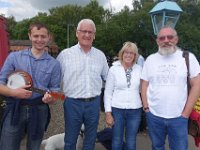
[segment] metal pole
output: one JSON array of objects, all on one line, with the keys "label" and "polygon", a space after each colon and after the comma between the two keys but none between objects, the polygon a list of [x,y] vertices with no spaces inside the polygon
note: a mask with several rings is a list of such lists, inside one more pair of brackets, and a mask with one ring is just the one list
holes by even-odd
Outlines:
[{"label": "metal pole", "polygon": [[70,26],[74,26],[74,24],[67,24],[67,48],[69,48],[69,44],[70,36],[69,38],[70,34]]},{"label": "metal pole", "polygon": [[67,48],[69,48],[69,28],[70,24],[67,24]]}]

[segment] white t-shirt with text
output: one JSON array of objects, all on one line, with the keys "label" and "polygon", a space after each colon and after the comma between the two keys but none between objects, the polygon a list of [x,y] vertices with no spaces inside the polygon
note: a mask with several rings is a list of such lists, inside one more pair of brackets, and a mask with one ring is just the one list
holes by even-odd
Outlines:
[{"label": "white t-shirt with text", "polygon": [[[157,116],[165,118],[174,118],[180,116],[183,110],[187,100],[187,70],[186,66],[185,59],[182,55],[183,52],[181,50],[177,50],[176,52],[170,55],[164,56],[157,53],[150,55],[146,60],[144,64],[141,79],[150,82],[147,91],[147,99],[151,113]],[[190,70],[190,78],[196,77],[200,72],[200,67],[198,62],[194,55],[191,53],[189,54]]]}]

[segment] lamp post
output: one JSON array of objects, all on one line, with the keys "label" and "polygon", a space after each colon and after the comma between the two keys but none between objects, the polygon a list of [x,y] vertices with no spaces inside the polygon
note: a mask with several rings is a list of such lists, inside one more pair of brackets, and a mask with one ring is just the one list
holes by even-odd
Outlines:
[{"label": "lamp post", "polygon": [[74,26],[74,24],[67,24],[67,48],[69,48],[69,33],[70,31],[69,32],[70,26]]},{"label": "lamp post", "polygon": [[182,13],[182,10],[175,1],[171,0],[160,0],[160,2],[156,4],[153,8],[149,13],[150,13],[153,26],[155,36],[156,35],[157,35],[160,29],[165,26],[169,26],[173,28],[175,28],[175,26],[179,18],[181,13]]}]

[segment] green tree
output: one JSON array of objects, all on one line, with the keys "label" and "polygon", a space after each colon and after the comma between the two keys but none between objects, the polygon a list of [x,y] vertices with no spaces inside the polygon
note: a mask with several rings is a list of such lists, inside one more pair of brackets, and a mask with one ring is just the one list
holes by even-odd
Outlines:
[{"label": "green tree", "polygon": [[198,40],[200,37],[200,18],[198,17],[200,12],[200,2],[196,3],[189,1],[182,1],[184,2],[180,2],[180,5],[183,10],[183,14],[181,16],[179,21],[177,25],[177,31],[179,35],[180,42],[179,43],[180,47],[191,50],[196,56],[200,58],[200,54],[199,52],[200,48],[200,44],[198,41]]},{"label": "green tree", "polygon": [[17,22],[15,20],[14,16],[11,16],[5,19],[7,19],[7,30],[9,34],[9,38],[11,39],[14,38],[14,31],[16,31],[12,29],[16,29],[15,28],[17,24]]},{"label": "green tree", "polygon": [[82,14],[83,18],[89,18],[93,20],[94,20],[96,25],[103,23],[103,20],[106,12],[105,11],[103,7],[99,5],[97,1],[95,0],[91,0],[89,4],[84,7],[83,6],[83,10]]},{"label": "green tree", "polygon": [[18,22],[13,30],[13,34],[14,38],[9,37],[12,39],[25,40],[29,39],[28,38],[28,28],[30,24],[30,19],[25,19],[22,21]]},{"label": "green tree", "polygon": [[[61,50],[67,47],[68,38],[70,39],[69,42],[70,42],[69,44],[70,46],[74,44],[76,39],[75,38],[75,28],[77,23],[80,19],[83,16],[79,15],[82,14],[82,7],[75,5],[65,5],[65,6],[53,8],[49,10],[50,12],[49,20],[50,28],[51,31],[54,37],[55,41]],[[69,30],[69,37],[67,37],[68,33],[67,33]]]},{"label": "green tree", "polygon": [[[155,5],[159,1],[149,0],[132,0],[132,9],[126,6],[119,12],[114,14],[109,10],[105,9],[99,5],[97,0],[91,0],[89,4],[85,6],[67,5],[59,7],[51,8],[48,16],[47,13],[39,13],[35,17],[17,22],[15,21],[14,17],[8,18],[8,23],[9,25],[8,30],[10,34],[10,39],[28,39],[27,33],[27,29],[30,23],[37,20],[44,22],[48,25],[53,36],[55,41],[61,50],[67,47],[67,43],[69,38],[69,47],[77,43],[77,40],[75,34],[77,24],[81,19],[85,18],[89,18],[93,19],[96,25],[97,29],[96,38],[94,44],[94,46],[104,51],[108,55],[112,56],[116,55],[122,46],[125,41],[131,41],[137,43],[138,47],[142,49],[141,53],[145,57],[157,51],[157,46],[155,40],[155,35],[153,34],[153,30],[150,16],[149,12]],[[200,50],[200,44],[198,39],[200,39],[200,17],[197,15],[200,14],[200,0],[177,0],[176,2],[180,5],[183,11],[176,27],[180,39],[179,46],[185,48],[190,49],[200,58],[199,48]]]}]

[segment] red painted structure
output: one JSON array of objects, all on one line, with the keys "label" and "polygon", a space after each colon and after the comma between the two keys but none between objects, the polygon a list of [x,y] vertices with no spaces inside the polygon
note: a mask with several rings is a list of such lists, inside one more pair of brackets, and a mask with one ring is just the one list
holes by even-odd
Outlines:
[{"label": "red painted structure", "polygon": [[9,44],[8,35],[7,29],[6,20],[3,16],[0,16],[0,71],[2,67],[5,60],[8,55]]}]

